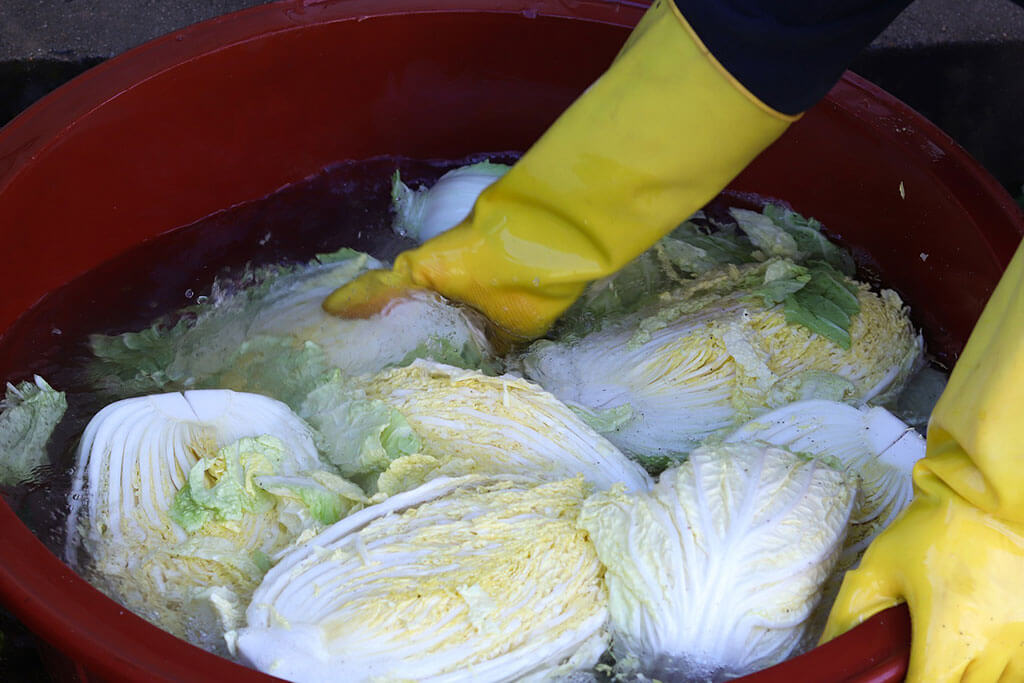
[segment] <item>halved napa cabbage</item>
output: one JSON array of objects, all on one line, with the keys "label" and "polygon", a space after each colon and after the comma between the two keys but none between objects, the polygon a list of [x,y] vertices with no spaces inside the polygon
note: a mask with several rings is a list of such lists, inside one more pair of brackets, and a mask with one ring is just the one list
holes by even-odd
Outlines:
[{"label": "halved napa cabbage", "polygon": [[551,482],[580,474],[597,487],[606,488],[621,482],[630,490],[648,489],[651,483],[645,471],[587,425],[574,412],[536,384],[511,375],[495,377],[419,359],[407,367],[389,370],[373,378],[365,387],[366,398],[382,402],[398,411],[420,438],[422,453],[410,458],[395,460],[383,478],[384,489],[395,493],[436,474],[456,475],[472,473],[517,474]]},{"label": "halved napa cabbage", "polygon": [[329,471],[320,461],[308,426],[282,403],[266,397],[223,390],[201,390],[128,399],[107,406],[90,421],[80,443],[70,501],[66,555],[71,564],[84,566],[86,575],[117,600],[166,629],[215,650],[222,648],[220,633],[238,620],[237,610],[270,566],[270,557],[306,532],[316,532],[367,501],[360,488]]},{"label": "halved napa cabbage", "polygon": [[397,301],[367,320],[344,320],[326,313],[320,305],[327,294],[367,270],[384,267],[383,262],[346,248],[301,266],[262,268],[248,271],[240,279],[219,278],[204,301],[164,317],[144,330],[108,336],[94,334],[89,341],[96,358],[88,370],[93,384],[107,394],[118,397],[173,389],[224,388],[268,394],[295,407],[323,373],[334,368],[348,374],[372,373],[422,357],[462,366],[490,368],[495,358],[475,313],[453,305],[433,293],[421,292]]},{"label": "halved napa cabbage", "polygon": [[925,440],[918,432],[881,407],[855,407],[831,401],[813,400],[797,402],[762,415],[736,429],[723,440],[727,443],[759,440],[797,452],[827,458],[833,458],[859,478],[859,491],[840,565],[844,569],[854,564],[875,536],[891,523],[910,502],[913,496],[912,471],[915,463],[925,455]]},{"label": "halved napa cabbage", "polygon": [[856,478],[824,461],[800,456],[764,443],[748,442],[695,449],[686,463],[664,471],[652,491],[630,494],[620,489],[595,493],[584,503],[578,522],[589,534],[606,569],[613,648],[621,674],[641,672],[647,677],[665,680],[725,680],[768,667],[789,657],[802,641],[820,597],[820,592],[840,552],[856,493]]},{"label": "halved napa cabbage", "polygon": [[[580,338],[571,335],[560,341],[543,340],[534,344],[521,359],[525,374],[562,400],[589,415],[594,424],[612,427],[604,435],[627,453],[656,468],[676,461],[713,432],[737,425],[771,409],[801,399],[820,398],[858,403],[884,403],[893,399],[922,360],[922,343],[896,293],[886,290],[877,295],[865,285],[836,284],[834,272],[827,276],[836,300],[854,293],[859,312],[849,318],[849,349],[789,318],[785,295],[805,277],[789,263],[776,260],[739,267],[729,266],[697,278],[684,288],[663,295],[653,308],[609,320],[602,328]],[[605,418],[609,413],[619,415],[610,425]]]},{"label": "halved napa cabbage", "polygon": [[805,632],[804,648],[812,647],[819,638],[846,571],[856,566],[870,542],[890,524],[913,499],[912,471],[915,463],[925,455],[925,440],[918,432],[881,407],[855,407],[831,401],[813,400],[797,402],[762,415],[740,427],[724,438],[726,444],[759,440],[794,451],[832,460],[858,479],[857,496],[843,549],[832,572],[821,589],[821,603],[815,611]]},{"label": "halved napa cabbage", "polygon": [[589,487],[581,477],[539,485],[518,479],[472,476],[454,479],[440,478],[356,513],[284,555],[255,592],[235,642],[242,659],[259,670],[293,681],[373,680],[490,681],[551,680],[595,665],[606,647],[607,596],[602,578],[603,569],[585,532],[576,525],[576,516]]}]

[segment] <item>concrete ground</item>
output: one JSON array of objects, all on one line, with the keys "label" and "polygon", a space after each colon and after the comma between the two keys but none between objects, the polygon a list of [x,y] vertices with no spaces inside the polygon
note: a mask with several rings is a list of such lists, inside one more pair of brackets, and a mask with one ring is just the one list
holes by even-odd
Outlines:
[{"label": "concrete ground", "polygon": [[[262,3],[258,0],[1,0],[0,5],[0,61],[43,59],[76,60],[111,57],[157,36],[209,18]],[[1007,0],[918,0],[911,4],[875,42],[872,48],[913,48],[954,43],[996,43],[1004,41],[1024,41],[1024,10]]]}]

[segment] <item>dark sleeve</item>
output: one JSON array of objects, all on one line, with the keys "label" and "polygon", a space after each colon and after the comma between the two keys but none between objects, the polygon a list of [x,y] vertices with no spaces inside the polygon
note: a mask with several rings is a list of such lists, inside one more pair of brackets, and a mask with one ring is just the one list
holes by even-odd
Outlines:
[{"label": "dark sleeve", "polygon": [[675,0],[676,4],[698,36],[730,74],[761,100],[778,111],[789,114],[802,112],[817,102],[838,80],[849,63],[909,4],[910,0]]}]

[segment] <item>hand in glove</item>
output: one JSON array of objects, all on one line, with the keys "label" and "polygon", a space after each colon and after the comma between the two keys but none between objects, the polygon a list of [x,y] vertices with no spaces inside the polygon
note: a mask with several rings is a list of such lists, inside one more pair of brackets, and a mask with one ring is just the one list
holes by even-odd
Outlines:
[{"label": "hand in glove", "polygon": [[327,311],[343,317],[365,317],[379,311],[391,299],[415,288],[429,288],[481,311],[503,331],[517,338],[532,338],[543,334],[582,292],[587,283],[617,271],[712,198],[796,118],[775,112],[751,95],[716,62],[669,1],[656,0],[610,68],[560,118],[503,178],[483,192],[468,219],[418,248],[399,255],[391,271],[371,271],[331,294],[323,304]]},{"label": "hand in glove", "polygon": [[823,635],[824,642],[852,628],[880,610],[904,601],[908,604],[912,623],[911,657],[907,680],[934,683],[946,681],[1024,681],[1024,398],[1024,248],[1019,250],[990,300],[950,378],[929,423],[927,456],[914,467],[915,499],[900,518],[870,545],[858,569],[847,573]]}]

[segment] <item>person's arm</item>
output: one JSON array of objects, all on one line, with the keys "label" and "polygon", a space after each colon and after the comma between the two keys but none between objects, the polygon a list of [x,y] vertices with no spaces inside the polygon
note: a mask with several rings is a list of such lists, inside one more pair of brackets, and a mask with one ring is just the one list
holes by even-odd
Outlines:
[{"label": "person's arm", "polygon": [[[470,216],[459,226],[398,257],[392,270],[371,272],[330,296],[325,303],[326,310],[344,317],[359,317],[378,311],[388,300],[412,288],[429,288],[475,308],[514,337],[538,337],[576,299],[587,283],[616,271],[705,204],[794,121],[801,109],[821,96],[841,74],[844,63],[804,78],[799,101],[784,113],[762,101],[777,88],[788,102],[794,89],[780,62],[775,85],[755,94],[743,82],[747,75],[763,87],[763,43],[748,44],[744,71],[739,78],[722,65],[672,3],[658,0],[645,15],[610,68],[559,118],[506,175],[482,194]],[[721,12],[705,22],[704,30],[720,44],[728,43]],[[736,12],[773,12],[792,11],[773,2],[735,4]],[[792,17],[781,15],[761,28],[787,34],[781,26]],[[865,43],[885,25],[882,17],[876,31],[858,36],[855,42]],[[832,34],[833,26],[825,21],[817,30]]]},{"label": "person's arm", "polygon": [[677,7],[719,63],[758,98],[777,111],[793,114],[807,110],[821,99],[839,79],[849,64],[909,4],[909,0],[827,0],[815,2],[803,0],[675,0]]},{"label": "person's arm", "polygon": [[856,626],[874,613],[900,602],[907,602],[912,618],[912,648],[908,680],[941,683],[947,681],[995,682],[1024,681],[1024,456],[1024,249],[1020,248],[990,299],[950,377],[950,381],[932,415],[928,429],[927,456],[914,467],[915,499],[901,517],[870,545],[858,569],[847,573],[822,639],[830,639]]},{"label": "person's arm", "polygon": [[514,337],[538,337],[578,297],[587,283],[615,272],[711,199],[804,110],[825,94],[840,76],[847,62],[887,24],[905,2],[854,2],[678,0],[689,22],[674,3],[656,0],[609,69],[555,123],[506,175],[481,195],[471,215],[459,226],[398,257],[392,270],[371,272],[327,298],[325,309],[343,317],[361,317],[379,310],[388,300],[412,288],[428,288],[482,311],[493,323]]},{"label": "person's arm", "polygon": [[[912,648],[907,680],[934,683],[950,681],[995,682],[1024,681],[1024,510],[1024,251],[1019,250],[985,309],[930,421],[926,456],[915,469],[916,498],[906,512],[869,547],[858,570],[848,572],[822,639],[828,641],[887,607],[906,601],[912,616]],[[774,17],[766,19],[751,2],[677,0],[681,8],[721,63],[738,75],[752,92],[779,111],[798,111],[809,106],[839,76],[835,66],[847,63],[859,50],[858,43],[891,15],[893,7],[867,3],[820,3],[838,19],[846,8],[857,18],[850,22],[836,21],[831,32],[805,27],[816,22],[801,3],[778,3]],[[763,66],[749,60],[753,43],[764,56]],[[778,82],[778,66],[792,78],[790,88]],[[764,28],[783,13],[786,27]]]}]

